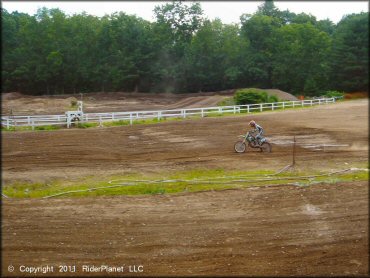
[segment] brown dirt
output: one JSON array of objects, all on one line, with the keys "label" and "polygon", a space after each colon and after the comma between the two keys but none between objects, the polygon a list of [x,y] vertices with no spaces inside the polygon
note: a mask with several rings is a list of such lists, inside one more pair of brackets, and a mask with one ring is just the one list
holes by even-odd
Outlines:
[{"label": "brown dirt", "polygon": [[[84,104],[84,112],[88,113],[103,112],[120,112],[131,111],[154,110],[160,110],[182,108],[190,108],[215,106],[221,101],[228,97],[233,96],[235,90],[226,90],[226,91],[202,93],[198,94],[167,94],[163,93],[159,94],[141,93],[125,93],[121,92],[115,93],[94,93],[84,94],[82,97]],[[16,93],[4,93],[2,96],[2,114],[7,115],[12,112],[15,115],[53,114],[64,114],[65,111],[71,110],[71,101],[81,99],[81,95],[77,94],[73,95],[33,96],[29,96]],[[283,100],[297,100],[297,98],[290,94],[276,89],[268,89],[265,91],[277,96]]]},{"label": "brown dirt", "polygon": [[[282,186],[160,196],[76,198],[14,200],[3,199],[2,243],[3,247],[3,274],[9,275],[7,268],[10,263],[17,267],[22,264],[36,266],[41,265],[74,264],[80,269],[83,264],[107,264],[113,266],[136,264],[144,264],[144,275],[230,275],[368,275],[368,192],[367,181],[340,184],[316,185],[309,187]],[[298,142],[297,167],[304,170],[322,170],[341,169],[368,162],[368,100],[356,100],[320,107],[232,117],[212,118],[155,124],[108,128],[62,130],[49,132],[4,132],[2,161],[3,183],[7,184],[20,179],[30,181],[47,181],[54,178],[73,179],[87,175],[95,175],[101,178],[112,174],[139,173],[145,174],[196,169],[254,170],[259,169],[279,170],[291,162],[291,146],[287,144],[295,134]],[[246,130],[248,121],[253,118],[265,128],[267,137],[274,143],[271,155],[253,151],[242,154],[233,153],[233,146],[237,136]],[[317,148],[310,147],[309,143],[317,144]],[[91,275],[80,271],[78,275]]]},{"label": "brown dirt", "polygon": [[79,275],[92,275],[82,272],[82,266],[106,264],[112,266],[144,265],[144,275],[268,275],[272,276],[281,275],[365,275],[368,271],[368,191],[367,182],[330,185],[316,185],[307,188],[284,186],[173,195],[132,197],[121,196],[117,197],[55,199],[47,200],[6,200],[3,205],[3,273],[8,274],[6,268],[11,264],[17,269],[13,274],[20,274],[18,269],[20,265],[32,266],[47,265],[76,265]]}]

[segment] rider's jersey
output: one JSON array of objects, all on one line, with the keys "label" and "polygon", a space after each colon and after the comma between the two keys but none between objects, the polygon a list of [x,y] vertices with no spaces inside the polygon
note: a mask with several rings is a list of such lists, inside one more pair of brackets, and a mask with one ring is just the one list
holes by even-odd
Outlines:
[{"label": "rider's jersey", "polygon": [[255,125],[255,131],[259,133],[256,135],[262,135],[264,131],[263,129],[260,125],[256,124]]}]

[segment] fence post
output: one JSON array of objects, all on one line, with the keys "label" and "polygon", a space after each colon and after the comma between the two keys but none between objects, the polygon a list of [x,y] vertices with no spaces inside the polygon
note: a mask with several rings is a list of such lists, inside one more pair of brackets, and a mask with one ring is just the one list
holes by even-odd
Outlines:
[{"label": "fence post", "polygon": [[115,118],[115,114],[113,112],[112,114],[112,120],[116,119]]},{"label": "fence post", "polygon": [[311,98],[310,103],[310,105],[313,106],[313,100]]},{"label": "fence post", "polygon": [[161,117],[161,111],[158,111],[158,117],[157,115],[158,121],[160,121]]},{"label": "fence post", "polygon": [[28,123],[29,126],[30,124],[30,116],[27,117]]},{"label": "fence post", "polygon": [[34,120],[32,120],[32,130],[36,129],[35,128],[34,124]]},{"label": "fence post", "polygon": [[295,106],[295,101],[291,102],[293,103],[293,109]]},{"label": "fence post", "polygon": [[101,115],[99,115],[99,126],[102,127],[102,122]]},{"label": "fence post", "polygon": [[321,99],[319,99],[319,105],[321,105]]},{"label": "fence post", "polygon": [[282,108],[285,109],[285,102],[282,103]]},{"label": "fence post", "polygon": [[10,127],[10,121],[8,117],[7,119],[7,129],[11,128]]},{"label": "fence post", "polygon": [[202,107],[201,112],[201,117],[204,117],[204,109]]},{"label": "fence post", "polygon": [[250,107],[251,106],[247,105],[247,113],[250,113]]},{"label": "fence post", "polygon": [[[134,124],[133,123],[133,116],[131,112],[130,114],[130,125]],[[138,113],[135,114],[138,115]]]},{"label": "fence post", "polygon": [[182,110],[183,114],[183,118],[186,118],[186,110],[184,109]]},{"label": "fence post", "polygon": [[274,103],[272,103],[272,110],[274,110]]},{"label": "fence post", "polygon": [[301,104],[302,108],[304,105],[304,101],[302,99]]},{"label": "fence post", "polygon": [[260,112],[264,111],[263,110],[263,104],[260,104]]}]

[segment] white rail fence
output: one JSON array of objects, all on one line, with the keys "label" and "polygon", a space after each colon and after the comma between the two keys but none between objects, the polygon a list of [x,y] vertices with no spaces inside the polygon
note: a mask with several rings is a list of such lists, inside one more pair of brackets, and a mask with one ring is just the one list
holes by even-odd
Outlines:
[{"label": "white rail fence", "polygon": [[[96,123],[103,124],[103,122],[122,121],[127,121],[132,125],[135,120],[150,119],[180,118],[184,118],[197,115],[203,117],[212,114],[235,113],[245,113],[260,112],[268,110],[272,110],[290,108],[310,106],[327,104],[336,102],[336,98],[322,98],[318,99],[295,101],[289,101],[269,103],[243,105],[195,108],[174,109],[170,110],[150,111],[113,112],[101,113],[84,113],[80,122],[85,123]],[[32,127],[33,130],[36,126],[55,125],[67,125],[67,115],[34,115],[32,116],[1,116],[1,126],[9,129],[13,127]]]}]

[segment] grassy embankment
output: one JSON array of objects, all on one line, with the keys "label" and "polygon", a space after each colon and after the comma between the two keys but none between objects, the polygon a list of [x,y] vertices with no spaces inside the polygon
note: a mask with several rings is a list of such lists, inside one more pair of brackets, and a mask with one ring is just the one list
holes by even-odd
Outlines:
[{"label": "grassy embankment", "polygon": [[[195,192],[211,190],[223,190],[233,188],[245,188],[250,187],[282,184],[287,185],[305,186],[322,183],[331,183],[361,181],[368,181],[368,171],[366,170],[339,172],[335,174],[328,175],[328,173],[312,172],[302,172],[290,171],[277,174],[271,171],[250,171],[246,172],[238,171],[226,171],[220,169],[216,170],[195,170],[164,175],[159,174],[147,176],[136,174],[121,176],[112,176],[108,178],[102,179],[93,176],[82,178],[76,181],[55,180],[55,181],[40,183],[31,183],[17,182],[12,184],[4,185],[2,192],[7,196],[11,198],[39,198],[59,194],[57,197],[73,196],[74,197],[97,196],[159,194],[166,194],[186,192]],[[66,193],[70,191],[78,191]]]}]

